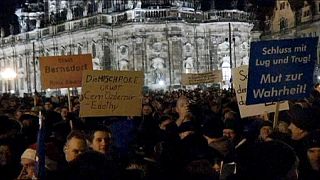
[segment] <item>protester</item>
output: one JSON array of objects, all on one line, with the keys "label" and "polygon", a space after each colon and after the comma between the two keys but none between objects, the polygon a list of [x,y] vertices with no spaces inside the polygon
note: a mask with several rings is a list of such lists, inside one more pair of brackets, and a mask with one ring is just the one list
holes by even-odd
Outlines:
[{"label": "protester", "polygon": [[[319,128],[319,121],[316,120],[318,107],[316,98],[290,101],[290,110],[280,112],[278,125],[274,130],[272,119],[256,117],[241,118],[233,91],[208,89],[180,90],[170,92],[150,91],[144,95],[141,117],[79,117],[80,106],[78,97],[71,97],[71,113],[69,110],[66,96],[46,98],[39,96],[34,99],[28,96],[20,99],[16,97],[11,100],[9,96],[2,99],[2,115],[8,114],[0,118],[0,141],[12,136],[19,147],[17,151],[11,151],[15,155],[22,158],[22,164],[10,160],[9,153],[2,157],[3,166],[0,166],[0,170],[5,169],[10,161],[10,167],[19,167],[24,165],[20,178],[35,178],[36,149],[29,146],[37,142],[37,137],[39,130],[39,111],[43,113],[46,148],[46,167],[47,179],[101,179],[125,179],[129,178],[146,179],[224,179],[228,178],[263,179],[296,178],[294,171],[298,166],[300,173],[300,179],[311,179],[319,174],[319,148],[315,131]],[[1,149],[12,149],[4,144],[0,144]],[[60,108],[59,113],[53,111],[54,106]],[[11,176],[17,177],[18,173],[11,172]],[[16,117],[18,121],[12,120],[8,117]],[[314,89],[314,97],[316,97],[316,89]],[[13,112],[12,107],[17,108]]]},{"label": "protester", "polygon": [[271,133],[272,135],[273,130],[273,126],[272,122],[268,120],[264,120],[260,129],[259,140],[264,141],[266,141],[270,135]]},{"label": "protester", "polygon": [[310,95],[309,100],[313,105],[320,107],[320,83],[316,83],[314,86],[314,87]]},{"label": "protester", "polygon": [[19,120],[21,123],[22,124],[21,135],[23,139],[23,144],[24,148],[36,143],[38,131],[39,129],[39,120],[37,116],[25,113],[26,114],[21,115]]},{"label": "protester", "polygon": [[306,155],[307,162],[303,168],[302,166],[303,170],[301,170],[299,175],[299,179],[303,179],[312,180],[320,179],[320,130],[316,130],[316,131],[311,132],[308,136],[305,142],[306,152],[305,150],[304,155]]},{"label": "protester", "polygon": [[290,131],[291,130],[292,146],[297,154],[299,158],[300,162],[299,163],[299,169],[300,173],[304,174],[305,169],[304,168],[309,164],[306,155],[307,149],[306,144],[309,134],[313,131],[317,129],[319,123],[318,122],[316,118],[316,109],[314,109],[308,106],[305,106],[299,103],[295,104],[290,108],[289,115],[291,118],[291,122],[289,126]]},{"label": "protester", "polygon": [[111,133],[108,129],[101,127],[102,128],[97,128],[93,130],[89,133],[89,144],[90,148],[94,151],[99,152],[105,155],[108,155],[106,154],[110,153],[111,147]]},{"label": "protester", "polygon": [[37,178],[36,169],[36,151],[35,149],[27,148],[23,153],[21,156],[21,161],[22,169],[17,179],[35,179]]},{"label": "protester", "polygon": [[4,115],[0,115],[0,140],[6,139],[9,138],[14,138],[18,136],[21,132],[22,124],[19,122],[13,119],[10,119],[8,116]]},{"label": "protester", "polygon": [[82,132],[77,131],[72,131],[69,135],[68,134],[67,141],[64,147],[65,158],[67,162],[70,162],[74,160],[78,156],[88,150],[88,147],[86,137]]},{"label": "protester", "polygon": [[19,163],[20,159],[19,157],[19,161],[17,157],[18,155],[18,151],[15,147],[14,145],[16,142],[12,139],[8,139],[4,140],[0,140],[0,169],[1,179],[13,180],[14,179],[18,176],[20,167]]},{"label": "protester", "polygon": [[[157,130],[158,128],[157,124],[160,117],[159,111],[155,111],[155,108],[150,104],[143,104],[142,107],[142,116],[140,117],[135,118],[134,120],[138,122],[137,133],[137,144],[138,148],[139,148],[146,153],[150,154],[153,150],[153,148],[157,142]],[[157,104],[159,103],[155,103],[153,104]]]},{"label": "protester", "polygon": [[246,140],[246,139],[243,135],[243,128],[240,119],[227,119],[224,121],[223,136],[227,137],[234,145],[236,149],[237,148],[243,144]]},{"label": "protester", "polygon": [[115,168],[114,168],[113,164],[108,161],[106,157],[103,154],[96,151],[88,151],[83,153],[82,153],[75,159],[69,163],[69,168],[68,168],[64,178],[66,179],[89,180],[87,179],[98,180],[118,180],[121,174],[119,170]]},{"label": "protester", "polygon": [[233,175],[228,178],[229,180],[233,179],[260,180],[275,180],[286,179],[295,180],[298,178],[297,171],[297,167],[298,159],[293,149],[288,145],[282,142],[278,141],[269,141],[267,142],[256,143],[248,148],[242,154],[238,154],[239,160],[237,163],[237,171],[236,175]]},{"label": "protester", "polygon": [[216,150],[217,150],[219,159],[215,161],[220,162],[223,160],[227,160],[225,159],[227,156],[231,157],[234,150],[234,146],[231,140],[225,136],[223,136],[223,122],[219,120],[215,119],[211,119],[211,121],[208,121],[201,127],[203,136],[206,138],[209,147],[210,147]]}]

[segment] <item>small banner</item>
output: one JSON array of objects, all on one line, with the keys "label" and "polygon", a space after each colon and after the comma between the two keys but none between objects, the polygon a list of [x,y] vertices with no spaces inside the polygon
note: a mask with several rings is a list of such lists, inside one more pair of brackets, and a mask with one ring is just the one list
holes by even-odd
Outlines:
[{"label": "small banner", "polygon": [[184,85],[192,85],[208,83],[218,83],[222,81],[222,71],[220,70],[214,70],[213,72],[199,73],[195,74],[191,73],[183,73],[181,76],[181,84]]},{"label": "small banner", "polygon": [[80,116],[83,117],[108,116],[141,116],[142,100],[142,90],[144,79],[144,73],[140,71],[83,71],[83,77],[82,82],[83,82],[80,105]]},{"label": "small banner", "polygon": [[91,54],[84,54],[80,55],[60,56],[54,56],[40,57],[39,63],[40,63],[41,78],[42,88],[44,89],[53,88],[51,89],[60,88],[81,87],[82,83],[82,72],[86,70],[92,70],[93,68],[92,59]]},{"label": "small banner", "polygon": [[[266,112],[270,113],[271,112],[275,112],[276,110],[276,103],[266,103],[251,105],[246,105],[247,88],[248,74],[248,66],[243,66],[236,68],[232,69],[233,85],[235,91],[239,109],[240,111],[241,118],[243,118],[257,115],[261,115],[265,113]],[[284,101],[280,103],[279,110],[288,110],[289,108],[288,101]]]},{"label": "small banner", "polygon": [[278,102],[283,100],[300,99],[304,98],[310,95],[310,92],[313,87],[313,75],[315,67],[315,62],[317,62],[317,51],[318,37],[314,38],[304,38],[284,40],[275,40],[269,41],[251,42],[249,68],[247,99],[247,104],[256,104],[268,102]]}]

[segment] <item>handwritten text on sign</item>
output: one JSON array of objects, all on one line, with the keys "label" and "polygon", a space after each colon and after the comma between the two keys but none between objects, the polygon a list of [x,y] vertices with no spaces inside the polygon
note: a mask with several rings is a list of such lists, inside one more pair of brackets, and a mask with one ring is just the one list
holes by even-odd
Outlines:
[{"label": "handwritten text on sign", "polygon": [[89,70],[93,70],[92,59],[91,54],[85,54],[81,55],[59,56],[54,56],[40,57],[40,61],[41,79],[43,89],[54,88],[59,88],[80,87],[81,85],[82,75],[82,71]]},{"label": "handwritten text on sign", "polygon": [[[242,118],[247,117],[264,114],[266,112],[270,113],[271,112],[275,112],[276,108],[276,104],[274,103],[265,103],[250,105],[246,105],[247,88],[248,74],[248,66],[242,66],[231,70],[233,71],[232,72],[233,82],[235,93],[236,91],[236,96],[240,113],[240,114]],[[284,102],[280,104],[279,108],[280,112],[282,110],[288,110],[289,106],[287,101],[284,101]]]},{"label": "handwritten text on sign", "polygon": [[222,81],[222,71],[220,70],[216,70],[212,72],[203,73],[193,74],[182,74],[181,81],[182,84],[185,85],[193,85],[205,83],[218,83]]},{"label": "handwritten text on sign", "polygon": [[317,61],[317,48],[318,38],[302,38],[298,39],[266,41],[255,42],[251,43],[251,47],[249,67],[248,85],[247,104],[254,104],[268,102],[273,102],[292,99],[300,99],[308,96],[313,82],[313,75],[316,59]]},{"label": "handwritten text on sign", "polygon": [[80,108],[80,117],[99,116],[141,116],[142,100],[142,91],[144,76],[143,72],[131,71],[85,71],[83,74],[83,83],[81,99]]}]

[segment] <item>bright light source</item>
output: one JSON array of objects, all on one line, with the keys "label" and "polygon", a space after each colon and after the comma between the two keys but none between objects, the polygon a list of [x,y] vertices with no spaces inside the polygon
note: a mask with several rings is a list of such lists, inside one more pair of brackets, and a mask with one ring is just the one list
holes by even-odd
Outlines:
[{"label": "bright light source", "polygon": [[46,90],[49,92],[52,90],[50,88]]},{"label": "bright light source", "polygon": [[157,83],[162,86],[166,83],[162,80],[161,80]]},{"label": "bright light source", "polygon": [[317,79],[320,80],[320,76],[317,76]]},{"label": "bright light source", "polygon": [[15,90],[10,90],[10,93],[13,94],[15,93]]},{"label": "bright light source", "polygon": [[17,74],[16,73],[13,69],[9,68],[4,69],[1,73],[1,77],[6,80],[10,80],[16,78]]}]

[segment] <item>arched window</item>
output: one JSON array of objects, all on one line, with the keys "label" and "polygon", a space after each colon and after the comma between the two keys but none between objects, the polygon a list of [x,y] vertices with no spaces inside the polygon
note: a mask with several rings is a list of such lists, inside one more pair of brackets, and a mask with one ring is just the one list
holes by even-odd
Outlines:
[{"label": "arched window", "polygon": [[18,65],[19,68],[22,68],[23,66],[23,61],[21,56],[19,56]]},{"label": "arched window", "polygon": [[96,58],[96,45],[94,44],[92,44],[92,54],[93,58]]},{"label": "arched window", "polygon": [[280,20],[280,31],[286,30],[288,27],[288,20],[286,18],[282,17]]},{"label": "arched window", "polygon": [[82,54],[82,50],[81,46],[78,46],[78,54]]},{"label": "arched window", "polygon": [[94,12],[94,5],[90,2],[89,1],[87,5],[88,9],[88,14],[93,14]]},{"label": "arched window", "polygon": [[111,64],[110,51],[111,51],[109,46],[105,46],[103,47],[104,55],[103,60],[104,64],[104,68],[108,70],[112,69],[111,68]]}]

